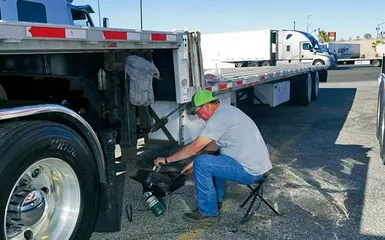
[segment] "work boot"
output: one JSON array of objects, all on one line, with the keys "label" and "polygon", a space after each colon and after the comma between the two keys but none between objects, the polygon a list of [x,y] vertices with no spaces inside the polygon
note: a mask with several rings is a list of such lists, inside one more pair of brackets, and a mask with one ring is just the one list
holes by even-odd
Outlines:
[{"label": "work boot", "polygon": [[195,210],[197,211],[192,211],[194,212],[184,214],[184,219],[189,222],[196,223],[201,223],[205,222],[206,223],[215,223],[219,221],[219,217],[217,216],[206,216],[202,214],[199,211]]},{"label": "work boot", "polygon": [[[219,213],[222,207],[222,202],[217,202],[218,206],[218,207]],[[194,211],[198,211],[198,207],[193,210]]]}]

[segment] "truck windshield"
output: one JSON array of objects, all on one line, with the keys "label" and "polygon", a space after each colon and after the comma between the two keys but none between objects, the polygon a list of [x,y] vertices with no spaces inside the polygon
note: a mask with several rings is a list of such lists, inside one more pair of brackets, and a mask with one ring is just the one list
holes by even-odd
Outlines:
[{"label": "truck windshield", "polygon": [[306,32],[298,31],[301,32],[303,34],[307,37],[308,37],[313,47],[316,51],[323,51],[323,49],[320,45],[318,41],[313,37],[314,36]]},{"label": "truck windshield", "polygon": [[320,51],[324,50],[324,48],[322,48],[318,42],[318,40],[317,42],[314,38],[315,41],[312,41],[311,43],[314,49]]},{"label": "truck windshield", "polygon": [[71,9],[71,12],[73,20],[75,26],[86,26],[90,27],[92,26],[92,22],[88,16],[89,15],[85,12],[77,9]]}]

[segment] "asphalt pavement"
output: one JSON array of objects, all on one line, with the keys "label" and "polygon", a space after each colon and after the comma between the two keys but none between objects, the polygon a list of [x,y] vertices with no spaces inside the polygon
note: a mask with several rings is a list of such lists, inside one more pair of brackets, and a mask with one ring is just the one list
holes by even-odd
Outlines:
[{"label": "asphalt pavement", "polygon": [[[166,154],[174,150],[164,148],[155,150],[146,148],[141,149],[141,154],[135,163],[127,162],[126,176],[119,191],[124,192],[123,205],[133,204],[133,221],[129,222],[123,210],[121,232],[109,233],[94,233],[91,240],[108,239],[211,239],[308,239],[385,239],[385,211],[384,207],[385,191],[385,169],[379,157],[379,148],[375,133],[376,117],[377,85],[380,68],[360,66],[342,67],[329,71],[329,82],[320,84],[319,98],[306,107],[284,105],[274,108],[246,105],[238,106],[256,122],[268,146],[273,166],[272,174],[265,186],[265,196],[280,212],[282,216],[275,216],[273,212],[264,205],[243,225],[238,224],[246,210],[239,207],[249,191],[246,187],[229,182],[226,185],[225,201],[219,224],[211,225],[186,223],[182,218],[182,214],[196,208],[194,180],[190,177],[184,186],[166,199],[169,203],[169,209],[164,215],[157,217],[149,211],[145,211],[145,206],[140,198],[142,188],[140,184],[130,178],[139,167],[149,167],[155,156]],[[146,151],[153,153],[146,155]]]}]

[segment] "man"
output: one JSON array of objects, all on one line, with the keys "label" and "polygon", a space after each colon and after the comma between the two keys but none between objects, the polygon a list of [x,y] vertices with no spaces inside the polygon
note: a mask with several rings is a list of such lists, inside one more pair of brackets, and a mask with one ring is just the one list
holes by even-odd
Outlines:
[{"label": "man", "polygon": [[269,171],[272,167],[269,157],[269,154],[264,141],[255,123],[245,114],[240,110],[230,105],[224,105],[214,98],[211,91],[205,90],[201,90],[192,97],[191,106],[189,113],[193,114],[207,122],[202,132],[193,142],[186,146],[176,153],[168,157],[159,157],[154,161],[154,165],[167,164],[189,158],[197,154],[202,150],[215,151],[219,149],[220,155],[215,155],[203,154],[199,155],[181,171],[184,175],[193,172],[196,185],[196,191],[198,203],[198,209],[190,213],[185,214],[184,218],[191,222],[210,222],[218,220],[219,210],[222,204],[224,192],[224,186],[223,181],[228,180],[243,184],[249,184],[260,179],[263,174]]}]

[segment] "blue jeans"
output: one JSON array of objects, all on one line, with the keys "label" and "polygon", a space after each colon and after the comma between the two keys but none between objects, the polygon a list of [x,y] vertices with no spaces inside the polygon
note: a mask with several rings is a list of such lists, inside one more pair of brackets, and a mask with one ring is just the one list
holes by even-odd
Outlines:
[{"label": "blue jeans", "polygon": [[218,216],[219,212],[217,202],[222,202],[224,194],[224,179],[242,184],[250,184],[262,178],[259,176],[254,176],[248,173],[243,169],[242,165],[232,158],[226,155],[217,155],[219,156],[203,154],[195,158],[193,165],[193,172],[195,180],[198,205],[198,209],[201,214],[208,216]]}]

